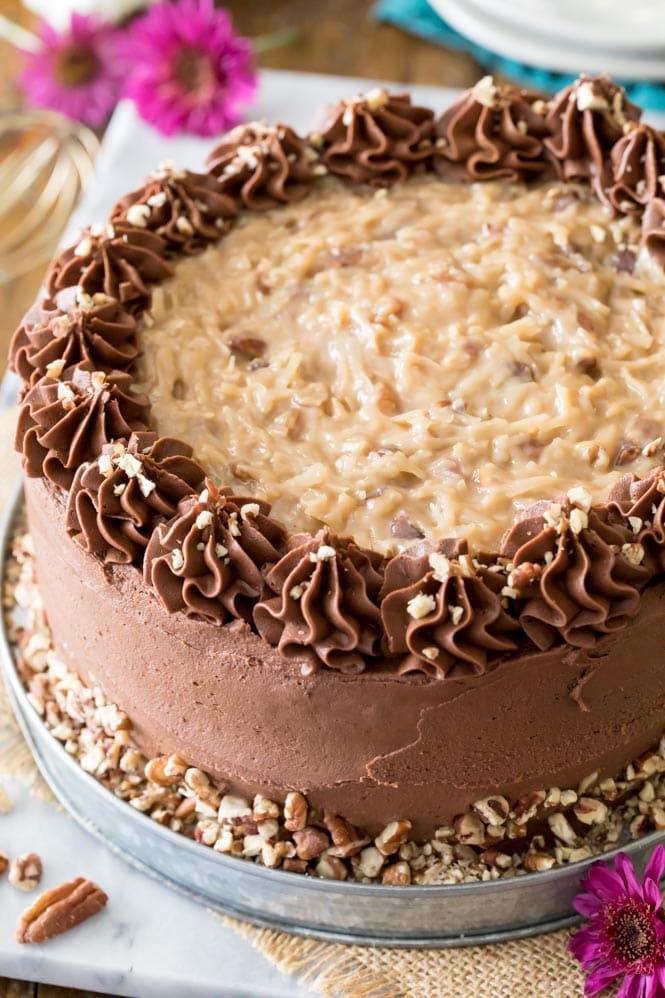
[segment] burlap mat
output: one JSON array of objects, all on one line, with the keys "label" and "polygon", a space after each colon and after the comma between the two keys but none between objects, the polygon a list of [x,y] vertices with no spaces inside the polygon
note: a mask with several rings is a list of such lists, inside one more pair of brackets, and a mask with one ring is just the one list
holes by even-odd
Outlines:
[{"label": "burlap mat", "polygon": [[[225,923],[251,941],[254,947],[285,973],[293,975],[320,994],[348,998],[576,998],[583,995],[582,978],[575,962],[567,951],[568,932],[563,931],[532,939],[491,946],[444,950],[393,950],[322,943],[258,928],[225,917]],[[19,733],[3,688],[0,682],[0,774],[20,779],[39,795],[50,795]],[[19,468],[11,447],[14,414],[0,415],[0,507],[5,503]]]}]

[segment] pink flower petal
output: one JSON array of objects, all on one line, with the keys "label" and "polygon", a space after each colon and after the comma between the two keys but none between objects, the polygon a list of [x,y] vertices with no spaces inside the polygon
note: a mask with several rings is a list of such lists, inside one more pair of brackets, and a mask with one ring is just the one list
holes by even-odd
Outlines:
[{"label": "pink flower petal", "polygon": [[603,900],[615,900],[623,894],[625,890],[625,885],[623,881],[617,873],[607,867],[602,861],[593,864],[588,873],[587,879],[583,882],[582,886],[596,894]]},{"label": "pink flower petal", "polygon": [[589,920],[570,937],[569,948],[588,974],[584,994],[595,995],[620,976],[625,975],[618,994],[622,998],[665,998],[665,921],[660,914],[662,902],[658,881],[665,870],[665,849],[658,847],[650,859],[642,881],[636,876],[633,864],[623,852],[617,856],[614,869],[601,862],[594,864],[582,884],[583,891],[573,902],[575,908]]},{"label": "pink flower petal", "polygon": [[584,917],[589,918],[601,911],[603,907],[602,901],[594,894],[585,893],[579,895],[574,899],[573,904],[576,911]]},{"label": "pink flower petal", "polygon": [[642,900],[642,885],[638,880],[636,876],[633,864],[629,858],[623,853],[619,853],[615,862],[615,868],[624,882],[629,896],[638,900]]},{"label": "pink flower petal", "polygon": [[662,844],[658,844],[654,850],[645,870],[645,880],[649,880],[659,884],[665,871],[665,848]]},{"label": "pink flower petal", "polygon": [[586,980],[584,990],[585,995],[592,996],[597,994],[609,985],[615,981],[620,974],[620,971],[615,970],[607,966],[599,966],[590,973]]},{"label": "pink flower petal", "polygon": [[[67,30],[59,34],[47,23],[40,24],[38,32],[42,45],[35,53],[24,53],[24,68],[21,78],[21,84],[31,104],[55,109],[68,116],[94,126],[105,124],[119,97],[127,73],[120,51],[120,32],[95,18],[74,13]],[[91,75],[76,82],[67,82],[61,72],[61,64],[73,47],[88,56],[94,68]]]},{"label": "pink flower petal", "polygon": [[617,998],[654,998],[658,995],[657,984],[652,975],[634,975],[630,974],[625,977],[617,994]]},{"label": "pink flower petal", "polygon": [[228,12],[215,8],[211,0],[182,0],[177,4],[162,2],[153,6],[130,27],[126,53],[133,67],[126,84],[126,95],[134,100],[141,116],[164,134],[174,134],[183,130],[208,137],[226,131],[239,121],[239,107],[253,98],[256,88],[256,75],[253,69],[250,43],[234,33]]}]

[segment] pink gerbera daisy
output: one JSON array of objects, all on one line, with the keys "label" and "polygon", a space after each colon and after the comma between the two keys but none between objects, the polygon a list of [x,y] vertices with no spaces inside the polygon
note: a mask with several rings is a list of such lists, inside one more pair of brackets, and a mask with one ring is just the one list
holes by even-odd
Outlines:
[{"label": "pink gerbera daisy", "polygon": [[570,949],[588,973],[585,985],[585,995],[594,996],[623,975],[623,981],[616,998],[665,998],[665,926],[661,914],[662,899],[659,884],[665,868],[665,848],[660,844],[654,851],[641,883],[637,878],[631,861],[622,852],[617,856],[614,871],[602,862],[594,863],[582,885],[585,891],[574,902],[575,909],[589,921],[570,938]]},{"label": "pink gerbera daisy", "polygon": [[72,13],[69,29],[59,33],[45,21],[41,22],[38,32],[39,45],[32,51],[25,53],[25,67],[21,77],[21,84],[29,100],[35,105],[57,110],[72,118],[94,126],[100,126],[105,123],[119,98],[126,75],[126,67],[121,56],[120,35],[118,30],[94,17]]},{"label": "pink gerbera daisy", "polygon": [[206,137],[226,130],[239,121],[239,107],[253,98],[256,87],[256,75],[252,66],[250,41],[235,34],[227,11],[215,9],[213,0],[182,0],[177,4],[166,2],[156,4],[130,27],[127,49],[132,65],[126,88],[126,94],[134,100],[142,117],[167,136],[185,130]]}]

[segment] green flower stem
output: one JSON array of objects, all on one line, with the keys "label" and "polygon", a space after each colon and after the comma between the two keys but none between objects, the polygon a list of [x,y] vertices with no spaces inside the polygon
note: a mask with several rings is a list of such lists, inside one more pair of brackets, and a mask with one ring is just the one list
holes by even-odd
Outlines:
[{"label": "green flower stem", "polygon": [[292,28],[287,28],[259,36],[251,40],[253,49],[256,54],[261,54],[268,51],[291,44],[299,38],[299,31]]}]

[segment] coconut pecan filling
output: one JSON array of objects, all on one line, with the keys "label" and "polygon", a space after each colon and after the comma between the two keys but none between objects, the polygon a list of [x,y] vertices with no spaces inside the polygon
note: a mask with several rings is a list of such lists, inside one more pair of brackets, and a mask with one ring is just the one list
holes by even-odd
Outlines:
[{"label": "coconut pecan filling", "polygon": [[583,482],[596,501],[604,499],[619,470],[643,475],[659,461],[665,416],[661,373],[665,365],[665,276],[646,253],[638,250],[639,226],[632,218],[614,219],[588,188],[580,185],[460,184],[419,176],[388,190],[351,189],[331,179],[303,202],[240,219],[233,231],[199,257],[180,261],[175,276],[157,288],[141,339],[140,388],[149,394],[158,431],[193,442],[197,459],[218,479],[273,503],[273,515],[295,531],[324,525],[384,552],[417,536],[462,536],[475,545],[495,545],[514,515],[539,498],[556,496]]}]

